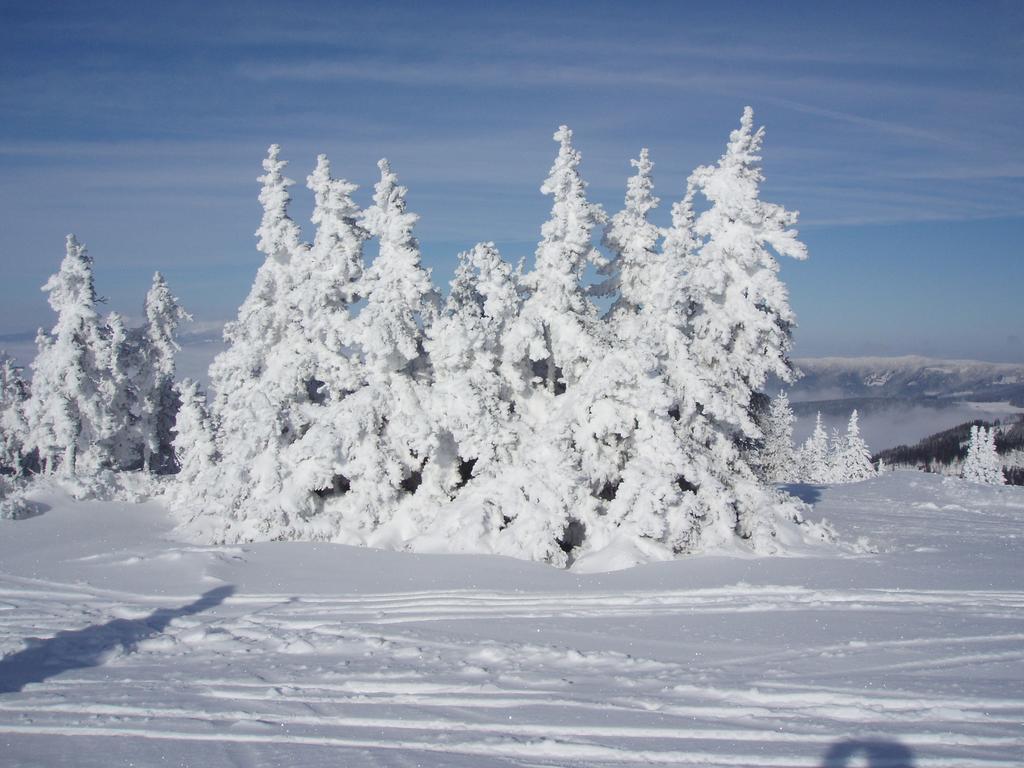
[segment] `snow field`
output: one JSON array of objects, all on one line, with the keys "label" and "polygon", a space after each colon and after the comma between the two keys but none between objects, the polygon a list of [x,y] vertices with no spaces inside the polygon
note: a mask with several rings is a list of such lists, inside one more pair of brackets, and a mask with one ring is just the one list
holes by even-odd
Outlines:
[{"label": "snow field", "polygon": [[72,501],[53,490],[36,499],[47,511],[26,520],[0,521],[0,765],[183,765],[586,766],[619,765],[791,766],[850,765],[1019,766],[1024,718],[1024,591],[1019,564],[1024,498],[1021,488],[982,486],[900,471],[856,485],[795,488],[849,540],[869,536],[874,554],[764,558],[699,556],[611,573],[583,574],[497,557],[408,554],[299,542],[201,548],[176,541],[168,516],[159,506]]}]

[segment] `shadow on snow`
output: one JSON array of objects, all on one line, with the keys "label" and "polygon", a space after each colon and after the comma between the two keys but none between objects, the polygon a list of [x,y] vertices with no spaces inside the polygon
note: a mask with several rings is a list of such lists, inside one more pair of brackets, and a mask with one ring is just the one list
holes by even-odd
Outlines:
[{"label": "shadow on snow", "polygon": [[805,483],[792,483],[790,484],[783,484],[779,486],[780,489],[804,502],[813,505],[821,499],[822,491],[827,486]]},{"label": "shadow on snow", "polygon": [[29,647],[0,659],[0,694],[20,691],[29,684],[43,681],[67,671],[103,665],[107,653],[119,647],[131,653],[138,642],[162,633],[173,619],[199,613],[219,605],[234,592],[234,586],[227,585],[210,590],[193,602],[178,608],[160,608],[143,618],[135,620],[119,619],[77,630],[61,631],[49,639],[28,638]]},{"label": "shadow on snow", "polygon": [[822,758],[821,768],[850,768],[865,765],[869,768],[915,768],[914,755],[911,749],[899,742],[880,739],[865,739],[861,740],[848,740],[835,743],[828,750]]}]

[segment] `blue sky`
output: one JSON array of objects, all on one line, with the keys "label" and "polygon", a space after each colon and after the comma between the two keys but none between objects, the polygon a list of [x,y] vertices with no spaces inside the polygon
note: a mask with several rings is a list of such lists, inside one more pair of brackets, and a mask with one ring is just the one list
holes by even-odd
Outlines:
[{"label": "blue sky", "polygon": [[[592,197],[612,212],[620,206],[629,158],[648,145],[655,163],[662,222],[693,166],[715,161],[746,103],[766,127],[764,199],[798,210],[810,260],[782,265],[799,321],[797,355],[922,354],[1024,362],[1024,17],[1021,2],[921,3],[381,3],[0,2],[0,335],[27,332],[53,321],[39,287],[60,262],[65,232],[77,232],[95,258],[98,287],[111,308],[135,317],[154,269],[160,268],[197,319],[215,321],[232,317],[260,261],[252,234],[259,221],[256,176],[268,143],[281,143],[293,178],[304,179],[319,152],[328,152],[335,172],[360,184],[359,201],[367,201],[380,156],[387,156],[409,189],[410,208],[423,216],[417,232],[437,282],[448,282],[456,253],[481,240],[496,240],[509,261],[531,254],[548,206],[538,190],[556,149],[550,135],[561,122],[573,127]],[[297,185],[293,218],[308,221],[309,193]]]}]

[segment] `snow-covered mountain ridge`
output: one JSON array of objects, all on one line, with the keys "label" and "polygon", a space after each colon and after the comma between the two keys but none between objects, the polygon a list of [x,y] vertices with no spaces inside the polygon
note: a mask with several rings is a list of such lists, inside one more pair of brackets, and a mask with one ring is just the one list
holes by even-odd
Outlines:
[{"label": "snow-covered mountain ridge", "polygon": [[968,360],[950,360],[913,356],[895,357],[841,357],[801,358],[794,361],[803,375],[791,388],[790,397],[794,400],[822,400],[861,397],[903,398],[941,398],[975,400],[990,398],[994,401],[1024,396],[1024,364],[998,363]]}]

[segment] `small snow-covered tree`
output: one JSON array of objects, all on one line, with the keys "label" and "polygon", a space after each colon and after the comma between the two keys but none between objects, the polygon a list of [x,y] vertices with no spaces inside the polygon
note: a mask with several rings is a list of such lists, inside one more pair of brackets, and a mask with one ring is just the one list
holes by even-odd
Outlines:
[{"label": "small snow-covered tree", "polygon": [[142,461],[144,470],[169,471],[173,465],[173,454],[171,428],[174,422],[179,400],[174,388],[175,354],[180,348],[176,340],[179,323],[192,319],[171,292],[160,272],[156,272],[144,303],[146,321],[141,338],[139,384],[139,431],[142,453]]},{"label": "small snow-covered tree", "polygon": [[91,257],[72,234],[66,239],[66,253],[59,270],[43,286],[51,306],[59,316],[50,334],[40,330],[37,336],[37,355],[32,364],[33,376],[32,395],[24,408],[28,426],[26,449],[37,451],[44,472],[59,469],[69,475],[93,473],[110,460],[102,441],[109,435],[108,413],[103,409],[103,400],[97,386],[101,380],[104,355],[100,321],[95,309],[97,298],[94,286]]},{"label": "small snow-covered tree", "polygon": [[23,469],[23,462],[25,458],[25,442],[27,435],[27,424],[25,414],[25,405],[29,395],[29,388],[14,360],[4,351],[0,349],[0,472],[6,470],[18,475]]},{"label": "small snow-covered tree", "polygon": [[857,409],[851,413],[845,436],[838,443],[837,448],[831,460],[833,478],[834,482],[855,482],[873,477],[876,471],[871,461],[871,453],[866,443],[860,434]]},{"label": "small snow-covered tree", "polygon": [[813,431],[801,448],[798,457],[799,476],[801,481],[813,483],[825,483],[830,482],[832,477],[829,456],[829,443],[827,433],[823,425],[820,412],[816,415],[816,423]]},{"label": "small snow-covered tree", "polygon": [[180,484],[189,484],[195,482],[202,476],[209,473],[218,457],[213,425],[208,412],[206,398],[195,381],[186,378],[174,386],[176,396],[179,404],[171,430],[173,435],[172,445],[179,470],[176,479]]},{"label": "small snow-covered tree", "polygon": [[795,418],[786,393],[781,391],[776,398],[772,398],[762,430],[764,436],[762,445],[758,451],[757,458],[760,471],[764,480],[770,483],[792,482],[795,478],[796,460],[793,442],[793,426]]},{"label": "small snow-covered tree", "polygon": [[974,424],[971,429],[967,456],[962,469],[961,475],[964,479],[979,483],[1000,485],[1005,483],[1001,462],[995,448],[995,435],[992,429]]}]

